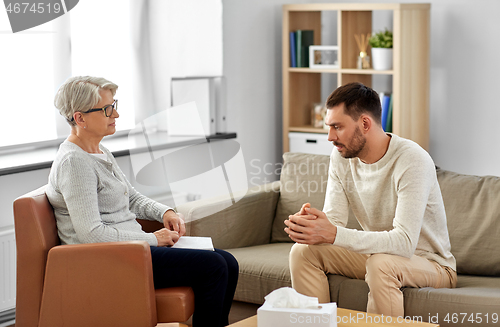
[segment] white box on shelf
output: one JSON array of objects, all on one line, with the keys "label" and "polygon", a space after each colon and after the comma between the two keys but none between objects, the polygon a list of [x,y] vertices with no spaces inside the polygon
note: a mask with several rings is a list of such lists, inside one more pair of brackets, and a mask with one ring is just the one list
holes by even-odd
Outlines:
[{"label": "white box on shelf", "polygon": [[274,308],[272,305],[264,303],[257,311],[257,327],[279,327],[302,326],[329,327],[337,327],[337,308],[336,303],[324,303],[320,304],[318,309],[290,308]]},{"label": "white box on shelf", "polygon": [[290,152],[296,152],[316,154],[330,155],[334,148],[331,142],[326,139],[328,138],[327,134],[319,133],[311,133],[293,132],[289,132],[289,145]]}]

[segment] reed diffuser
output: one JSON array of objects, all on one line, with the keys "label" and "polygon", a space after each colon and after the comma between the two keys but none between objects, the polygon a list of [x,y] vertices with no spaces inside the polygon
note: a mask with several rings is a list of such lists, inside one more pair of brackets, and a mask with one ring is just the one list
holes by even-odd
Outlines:
[{"label": "reed diffuser", "polygon": [[360,69],[369,69],[370,67],[370,59],[368,55],[367,54],[367,50],[369,42],[370,37],[370,33],[365,34],[355,34],[354,36],[360,52],[357,61],[357,68]]}]

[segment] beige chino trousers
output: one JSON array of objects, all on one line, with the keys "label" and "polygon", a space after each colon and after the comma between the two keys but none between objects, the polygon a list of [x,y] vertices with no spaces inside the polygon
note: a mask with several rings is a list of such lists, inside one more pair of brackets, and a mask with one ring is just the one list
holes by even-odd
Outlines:
[{"label": "beige chino trousers", "polygon": [[294,244],[290,253],[290,265],[292,286],[297,292],[310,296],[318,297],[320,303],[330,302],[330,289],[326,274],[335,274],[357,279],[364,279],[368,284],[370,291],[368,297],[367,312],[399,317],[404,317],[404,307],[402,287],[415,287],[452,288],[456,287],[457,275],[451,268],[442,266],[435,262],[415,255],[410,258],[386,254],[374,254],[370,255],[356,253],[335,245],[316,245]]}]

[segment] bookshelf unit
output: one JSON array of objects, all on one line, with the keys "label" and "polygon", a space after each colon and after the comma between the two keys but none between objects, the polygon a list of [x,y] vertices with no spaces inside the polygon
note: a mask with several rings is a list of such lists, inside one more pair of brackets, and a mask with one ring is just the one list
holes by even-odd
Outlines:
[{"label": "bookshelf unit", "polygon": [[[430,60],[429,55],[430,33],[430,4],[400,4],[396,3],[384,4],[330,3],[326,4],[296,4],[283,6],[282,56],[283,68],[283,152],[289,151],[289,132],[327,133],[327,130],[311,127],[311,109],[313,103],[324,103],[326,99],[321,99],[321,73],[336,74],[338,86],[351,82],[360,82],[372,88],[372,77],[377,74],[392,76],[393,112],[393,133],[412,140],[428,151],[429,139],[429,82]],[[298,30],[314,30],[314,45],[321,45],[321,11],[337,11],[337,38],[339,49],[338,59],[340,69],[330,69],[290,68],[290,32]],[[372,20],[373,12],[379,10],[392,11],[393,27],[393,70],[379,71],[371,69],[356,69],[356,63],[359,52],[353,35],[361,33],[372,33]],[[371,58],[371,48],[367,53]]]}]

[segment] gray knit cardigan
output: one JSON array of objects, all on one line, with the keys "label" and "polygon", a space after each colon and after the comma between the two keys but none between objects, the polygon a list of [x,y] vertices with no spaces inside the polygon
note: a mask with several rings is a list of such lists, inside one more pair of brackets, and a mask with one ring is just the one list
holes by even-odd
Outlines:
[{"label": "gray knit cardigan", "polygon": [[140,240],[146,241],[153,246],[157,246],[157,238],[151,233],[145,233],[135,218],[162,221],[163,214],[171,208],[152,200],[136,191],[129,182],[119,167],[115,159],[108,149],[100,144],[100,148],[107,157],[108,161],[101,159],[86,152],[77,145],[66,140],[60,146],[50,172],[46,194],[53,208],[57,222],[58,234],[63,244],[72,244]]}]

